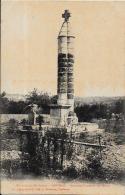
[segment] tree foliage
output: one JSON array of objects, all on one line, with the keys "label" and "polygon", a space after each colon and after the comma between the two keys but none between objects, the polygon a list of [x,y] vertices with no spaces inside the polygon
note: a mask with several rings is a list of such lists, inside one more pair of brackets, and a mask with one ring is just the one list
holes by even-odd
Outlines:
[{"label": "tree foliage", "polygon": [[123,100],[117,100],[117,101],[111,104],[111,105],[99,103],[100,104],[96,103],[91,105],[92,104],[89,104],[79,105],[75,107],[75,111],[77,115],[80,122],[84,122],[82,121],[89,122],[93,120],[91,119],[99,119],[104,118],[106,119],[111,117],[112,113],[117,114],[124,113],[124,109],[125,101]]},{"label": "tree foliage", "polygon": [[48,93],[41,93],[43,92],[39,93],[38,93],[37,89],[34,89],[33,91],[28,94],[26,100],[27,104],[33,104],[31,103],[37,104],[39,108],[42,108],[42,112],[46,114],[50,113],[49,112],[49,106],[51,103],[51,98]]},{"label": "tree foliage", "polygon": [[6,99],[6,93],[4,92],[3,91],[0,95],[0,114],[4,113],[8,113],[8,111],[9,101],[7,97]]},{"label": "tree foliage", "polygon": [[[27,94],[25,100],[16,101],[12,100],[10,100],[6,97],[6,93],[4,92],[0,94],[0,113],[7,114],[7,113],[12,114],[21,114],[25,113],[25,109],[27,105],[32,104],[37,104],[39,109],[39,113],[49,114],[50,110],[50,104],[56,104],[57,102],[57,95],[51,96],[47,93],[42,92],[38,92],[37,89],[34,89],[34,90]],[[79,103],[75,102],[75,111],[78,117],[79,121],[83,121],[87,122],[91,121],[93,119],[106,118],[110,117],[112,113],[119,114],[124,112],[125,100],[119,98],[119,99],[111,104],[102,103],[84,104],[77,104]]]}]

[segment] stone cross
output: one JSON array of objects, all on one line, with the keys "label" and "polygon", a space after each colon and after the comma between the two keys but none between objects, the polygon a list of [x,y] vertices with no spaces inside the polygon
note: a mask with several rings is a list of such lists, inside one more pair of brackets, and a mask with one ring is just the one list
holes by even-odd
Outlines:
[{"label": "stone cross", "polygon": [[70,10],[65,10],[63,15],[62,13],[62,18],[64,18],[66,22],[70,19],[68,18],[72,16],[71,15],[69,11]]}]

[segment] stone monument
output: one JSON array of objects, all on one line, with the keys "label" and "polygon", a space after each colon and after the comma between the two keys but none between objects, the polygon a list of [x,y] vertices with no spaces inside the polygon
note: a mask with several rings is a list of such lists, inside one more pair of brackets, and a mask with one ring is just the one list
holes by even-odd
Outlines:
[{"label": "stone monument", "polygon": [[58,96],[57,100],[57,104],[54,104],[50,106],[50,124],[52,125],[63,126],[75,123],[75,125],[78,121],[78,120],[75,113],[74,112],[74,82],[73,84],[74,78],[73,74],[74,56],[74,49],[73,45],[75,36],[72,33],[70,24],[69,19],[71,16],[69,10],[65,10],[64,14],[61,15],[64,19],[64,21],[61,27],[58,37],[58,77],[57,96]]}]

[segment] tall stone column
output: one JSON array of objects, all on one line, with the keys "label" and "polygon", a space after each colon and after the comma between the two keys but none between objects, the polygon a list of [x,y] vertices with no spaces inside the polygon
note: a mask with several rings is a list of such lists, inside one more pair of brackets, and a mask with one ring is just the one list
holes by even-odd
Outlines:
[{"label": "tall stone column", "polygon": [[58,99],[58,103],[59,105],[63,105],[67,103],[67,23],[64,22],[61,28],[58,38],[58,85],[57,89]]},{"label": "tall stone column", "polygon": [[57,93],[58,97],[57,100],[57,104],[55,104],[51,105],[50,114],[51,118],[50,116],[51,121],[49,122],[53,125],[62,126],[64,126],[72,124],[76,124],[78,121],[76,116],[74,112],[74,80],[73,74],[74,54],[74,50],[73,52],[74,45],[73,47],[74,38],[75,38],[72,33],[69,21],[70,14],[68,10],[65,10],[63,15],[62,16],[64,19],[64,21],[60,30],[58,37],[58,80]]},{"label": "tall stone column", "polygon": [[67,35],[68,33],[67,40],[67,47],[68,55],[67,53],[68,59],[68,63],[67,78],[67,98],[68,100],[67,102],[70,106],[71,104],[70,111],[74,111],[74,76],[73,74],[74,70],[73,72],[74,58],[74,38],[75,38],[72,34],[70,24],[71,23],[67,22],[67,28],[68,26],[67,31],[68,32]]},{"label": "tall stone column", "polygon": [[74,55],[73,47],[74,48],[73,44],[74,40],[75,37],[72,34],[71,28],[69,20],[70,14],[68,10],[65,10],[64,14],[62,16],[64,19],[61,29],[59,33],[58,40],[58,91],[57,89],[58,97],[58,104],[63,105],[63,104],[67,104],[70,105],[70,111],[74,111],[74,88],[73,79],[74,81],[73,74]]}]

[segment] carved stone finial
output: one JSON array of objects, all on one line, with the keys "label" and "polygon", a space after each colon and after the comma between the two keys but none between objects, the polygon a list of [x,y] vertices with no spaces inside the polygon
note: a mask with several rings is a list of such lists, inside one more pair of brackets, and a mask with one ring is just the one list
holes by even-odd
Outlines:
[{"label": "carved stone finial", "polygon": [[62,13],[62,18],[64,18],[66,22],[70,19],[68,18],[72,16],[71,15],[69,11],[70,10],[65,10],[63,15]]}]

